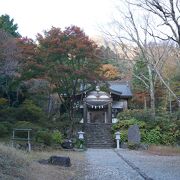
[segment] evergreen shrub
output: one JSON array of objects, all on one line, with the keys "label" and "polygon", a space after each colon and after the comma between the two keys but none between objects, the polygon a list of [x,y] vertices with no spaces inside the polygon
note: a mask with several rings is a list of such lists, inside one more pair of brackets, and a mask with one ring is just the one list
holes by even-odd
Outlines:
[{"label": "evergreen shrub", "polygon": [[53,143],[57,144],[61,144],[63,141],[63,136],[61,132],[57,130],[55,130],[54,132],[53,130],[52,136],[51,134]]},{"label": "evergreen shrub", "polygon": [[132,118],[133,118],[137,119],[141,121],[145,121],[147,122],[152,120],[151,111],[149,110],[140,109],[136,109],[130,110],[132,109],[128,109],[126,110],[125,110],[119,113],[117,117],[119,120],[128,120]]},{"label": "evergreen shrub", "polygon": [[[145,112],[140,115],[143,110],[127,110],[118,114],[118,121],[117,123],[113,125],[112,130],[113,134],[117,131],[121,131],[121,141],[126,142],[127,142],[127,134],[128,128],[132,125],[136,124],[139,126],[141,135],[141,142],[147,143],[150,144],[154,144],[173,145],[180,144],[180,120],[178,120],[178,116],[175,114],[170,115],[167,111],[160,109],[158,110],[157,111],[156,118],[153,120],[148,119],[149,113]],[[145,119],[142,118],[145,117]]]},{"label": "evergreen shrub", "polygon": [[0,127],[0,137],[3,137],[7,135],[8,133],[8,129],[5,124],[2,124],[1,122]]},{"label": "evergreen shrub", "polygon": [[33,101],[29,100],[25,100],[25,101],[18,109],[17,107],[16,119],[20,121],[24,121],[37,122],[46,117],[45,116],[45,115],[41,108],[33,103]]},{"label": "evergreen shrub", "polygon": [[41,130],[36,133],[36,137],[35,138],[36,142],[45,144],[46,145],[50,146],[52,143],[52,134],[47,130]]}]

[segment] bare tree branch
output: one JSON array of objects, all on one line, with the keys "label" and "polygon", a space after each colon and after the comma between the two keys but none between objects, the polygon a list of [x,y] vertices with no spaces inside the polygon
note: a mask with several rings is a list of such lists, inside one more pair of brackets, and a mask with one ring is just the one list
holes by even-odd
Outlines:
[{"label": "bare tree branch", "polygon": [[[144,9],[146,11],[150,12],[161,19],[163,23],[160,25],[164,25],[170,28],[171,31],[173,36],[172,36],[167,33],[161,32],[162,34],[167,36],[169,40],[170,39],[171,39],[178,44],[179,48],[180,46],[180,21],[179,23],[180,16],[180,12],[179,1],[177,0],[174,3],[174,0],[169,0],[165,1],[168,3],[163,3],[163,1],[161,0],[138,0],[138,3],[130,3]],[[163,38],[159,36],[158,36],[156,37]]]}]

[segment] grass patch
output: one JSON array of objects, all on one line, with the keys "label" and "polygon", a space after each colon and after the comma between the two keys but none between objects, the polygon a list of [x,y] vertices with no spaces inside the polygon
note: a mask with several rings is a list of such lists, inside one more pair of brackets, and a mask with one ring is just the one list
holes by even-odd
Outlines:
[{"label": "grass patch", "polygon": [[166,156],[173,156],[180,155],[180,147],[166,146],[160,146],[152,145],[148,148],[147,152],[152,154]]},{"label": "grass patch", "polygon": [[29,173],[28,173],[30,170],[30,165],[27,159],[27,156],[23,153],[25,152],[18,151],[15,149],[8,146],[6,146],[2,144],[0,144],[0,179],[15,179],[13,180],[19,179],[26,180],[24,179],[29,179]]},{"label": "grass patch", "polygon": [[[59,150],[39,151],[32,151],[29,153],[12,148],[2,144],[0,144],[0,179],[27,180],[53,180],[76,179],[81,180],[79,179],[84,179],[84,174],[85,160],[84,153],[82,152],[67,151]],[[48,159],[48,158],[53,155],[62,156],[69,156],[71,160],[71,167],[65,167],[39,164],[37,161],[41,159]]]},{"label": "grass patch", "polygon": [[[28,158],[29,161],[32,162],[31,166],[34,174],[34,178],[37,179],[43,179],[47,180],[51,179],[51,180],[78,179],[83,179],[85,163],[85,160],[84,153],[80,152],[69,151],[57,150],[53,150],[49,151],[45,151],[41,152],[36,151],[29,153]],[[48,159],[48,158],[53,155],[62,156],[66,156],[70,157],[71,163],[71,167],[65,167],[48,165],[44,165],[37,163],[38,160],[43,159]]]}]

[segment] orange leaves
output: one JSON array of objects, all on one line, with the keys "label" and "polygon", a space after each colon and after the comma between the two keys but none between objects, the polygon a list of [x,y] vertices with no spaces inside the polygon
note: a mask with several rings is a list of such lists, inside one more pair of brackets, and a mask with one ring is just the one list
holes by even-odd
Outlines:
[{"label": "orange leaves", "polygon": [[105,77],[106,79],[111,80],[118,78],[120,75],[120,74],[117,68],[111,64],[103,64],[101,68],[100,69],[100,73],[99,71],[100,75],[101,75]]},{"label": "orange leaves", "polygon": [[58,53],[67,57],[68,57],[67,54],[71,54],[74,57],[82,58],[86,57],[93,57],[93,55],[97,47],[97,46],[94,42],[90,40],[88,36],[85,35],[85,34],[79,27],[75,26],[71,26],[69,27],[68,27],[63,31],[59,28],[52,27],[51,30],[47,31],[44,32],[44,36],[40,34],[37,35],[37,39],[39,43],[39,48],[42,50],[46,51],[46,54],[51,53]]},{"label": "orange leaves", "polygon": [[27,37],[23,38],[20,38],[16,41],[18,41],[18,46],[21,50],[22,56],[23,54],[23,59],[27,60],[27,59],[31,60],[29,59],[34,59],[36,49],[36,45],[33,41],[32,39],[28,39]]},{"label": "orange leaves", "polygon": [[95,55],[95,52],[97,52],[97,45],[92,41],[89,38],[79,27],[75,26],[69,26],[63,31],[59,28],[52,27],[49,31],[45,31],[43,35],[39,34],[37,35],[38,45],[37,47],[39,54],[38,60],[45,66],[45,74],[50,78],[51,83],[55,84],[57,89],[67,95],[68,94],[74,93],[79,90],[78,84],[81,82],[85,82],[92,81],[99,78],[96,71],[99,67],[100,61]]}]

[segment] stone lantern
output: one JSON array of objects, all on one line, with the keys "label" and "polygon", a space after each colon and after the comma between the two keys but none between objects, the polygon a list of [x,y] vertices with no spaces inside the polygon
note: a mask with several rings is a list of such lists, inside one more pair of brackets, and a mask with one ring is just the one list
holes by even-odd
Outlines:
[{"label": "stone lantern", "polygon": [[79,138],[78,136],[80,143],[80,144],[79,148],[82,149],[83,149],[84,137],[84,132],[80,131],[78,132]]},{"label": "stone lantern", "polygon": [[81,140],[85,139],[84,138],[84,132],[80,131],[78,133],[79,137],[77,137]]},{"label": "stone lantern", "polygon": [[119,149],[120,137],[120,132],[119,131],[115,133],[115,137],[117,145],[117,149]]}]

